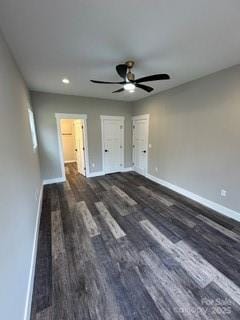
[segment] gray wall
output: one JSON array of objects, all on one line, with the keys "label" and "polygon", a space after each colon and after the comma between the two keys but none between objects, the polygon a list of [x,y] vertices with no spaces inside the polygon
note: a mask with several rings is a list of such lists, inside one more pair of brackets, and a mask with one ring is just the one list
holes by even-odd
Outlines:
[{"label": "gray wall", "polygon": [[23,81],[0,33],[0,319],[23,320],[27,289],[34,235],[38,202],[35,197],[35,191],[38,198],[41,183],[39,175],[39,170],[37,154],[33,152],[30,131],[27,108],[29,104],[28,93]]},{"label": "gray wall", "polygon": [[[87,114],[88,139],[89,155],[90,172],[102,171],[101,131],[101,126],[100,115],[112,115],[125,116],[125,167],[131,167],[131,104],[124,102],[107,100],[66,95],[32,92],[31,95],[32,103],[36,119],[39,144],[39,153],[42,178],[45,179],[57,178],[61,176],[61,170],[59,156],[56,119],[55,118],[55,113],[70,113]],[[93,162],[95,165],[94,169],[92,166]]]},{"label": "gray wall", "polygon": [[[240,66],[236,66],[167,91],[149,98],[135,102],[133,108],[133,115],[150,113],[150,141],[153,147],[149,151],[149,173],[169,182],[234,210],[240,211],[240,198],[239,194],[240,188]],[[219,195],[222,188],[228,191],[226,199]]]}]

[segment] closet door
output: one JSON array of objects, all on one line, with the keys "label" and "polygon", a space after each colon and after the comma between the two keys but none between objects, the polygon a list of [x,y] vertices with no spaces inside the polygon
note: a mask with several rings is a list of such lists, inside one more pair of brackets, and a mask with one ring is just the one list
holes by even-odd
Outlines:
[{"label": "closet door", "polygon": [[148,154],[148,118],[147,118],[135,117],[137,118],[133,118],[133,166],[134,170],[140,174],[145,175],[147,174]]},{"label": "closet door", "polygon": [[124,166],[124,119],[125,118],[121,117],[101,116],[102,130],[102,141],[103,163],[103,169],[104,173],[110,173],[117,172],[122,170]]}]

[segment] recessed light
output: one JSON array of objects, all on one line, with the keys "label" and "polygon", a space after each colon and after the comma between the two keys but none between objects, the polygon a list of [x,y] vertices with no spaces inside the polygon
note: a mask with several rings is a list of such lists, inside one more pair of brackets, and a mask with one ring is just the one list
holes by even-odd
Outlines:
[{"label": "recessed light", "polygon": [[129,83],[124,84],[124,89],[130,92],[134,92],[135,88],[135,85],[133,83],[129,82]]},{"label": "recessed light", "polygon": [[69,84],[70,82],[70,80],[66,78],[63,78],[62,81],[64,84]]}]

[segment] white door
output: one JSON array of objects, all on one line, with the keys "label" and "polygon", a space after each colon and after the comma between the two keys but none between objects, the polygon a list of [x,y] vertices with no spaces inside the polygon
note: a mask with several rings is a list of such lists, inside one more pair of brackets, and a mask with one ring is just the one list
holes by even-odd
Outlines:
[{"label": "white door", "polygon": [[85,176],[86,175],[85,171],[85,161],[84,142],[84,137],[83,122],[80,120],[74,120],[75,139],[75,147],[77,163],[77,168],[79,173]]},{"label": "white door", "polygon": [[106,173],[111,173],[121,171],[124,166],[124,147],[123,149],[124,143],[124,117],[113,117],[101,116],[102,124],[102,136],[103,158],[103,171]]},{"label": "white door", "polygon": [[134,170],[140,174],[145,175],[147,174],[148,154],[148,118],[147,118],[135,117],[137,118],[133,118],[133,166]]}]

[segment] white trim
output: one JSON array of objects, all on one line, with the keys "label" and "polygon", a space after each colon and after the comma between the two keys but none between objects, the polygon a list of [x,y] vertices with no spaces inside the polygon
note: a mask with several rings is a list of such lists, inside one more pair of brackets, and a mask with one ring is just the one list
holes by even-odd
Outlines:
[{"label": "white trim", "polygon": [[103,120],[120,120],[124,121],[125,119],[125,117],[123,116],[114,116],[100,115],[100,119]]},{"label": "white trim", "polygon": [[[62,175],[60,178],[63,180],[57,182],[62,182],[66,180],[64,163],[63,150],[63,145],[61,135],[60,121],[63,119],[79,119],[83,120],[84,126],[83,124],[84,143],[85,151],[84,149],[85,157],[86,177],[89,175],[89,163],[88,146],[87,125],[87,115],[85,114],[75,114],[59,113],[55,113],[55,116],[57,124],[58,145],[59,152],[59,156],[61,167],[61,171]],[[56,182],[47,182],[46,184],[54,183],[58,183]]]},{"label": "white trim", "polygon": [[48,179],[43,180],[43,185],[53,184],[56,183],[61,183],[66,181],[66,178],[60,177],[56,178]]},{"label": "white trim", "polygon": [[32,139],[33,151],[37,151],[36,150],[38,146],[38,142],[37,140],[36,129],[34,115],[32,110],[29,105],[28,110],[29,121],[31,134]]},{"label": "white trim", "polygon": [[126,167],[128,168],[124,168],[120,171],[123,172],[128,172],[133,171],[133,168],[131,167]]},{"label": "white trim", "polygon": [[212,201],[202,197],[187,190],[172,184],[164,180],[158,178],[147,173],[146,177],[155,182],[178,193],[201,204],[221,214],[238,221],[240,222],[240,213],[231,209],[230,209]]},{"label": "white trim", "polygon": [[88,136],[87,131],[88,133],[87,126],[87,118],[86,118],[84,119],[83,120],[84,125],[83,128],[84,141],[84,145],[85,151],[84,149],[85,160],[86,176],[86,177],[88,176],[90,172],[89,165],[89,157],[88,140]]},{"label": "white trim", "polygon": [[63,162],[67,164],[68,163],[73,163],[77,161],[75,160],[68,160]]},{"label": "white trim", "polygon": [[[116,172],[122,171],[124,164],[125,145],[125,117],[123,116],[112,116],[100,115],[101,123],[101,135],[102,153],[102,170],[104,173],[104,174],[108,173],[108,174]],[[104,120],[116,120],[121,121],[121,123],[123,127],[122,136],[122,157],[121,161],[122,165],[122,168],[118,168],[121,170],[117,170],[113,172],[106,172],[105,168],[104,153],[104,141],[103,126]]]},{"label": "white trim", "polygon": [[[144,176],[147,176],[148,171],[149,155],[149,128],[150,118],[150,114],[142,114],[144,115],[140,115],[134,116],[132,118],[132,127],[133,129],[133,125],[134,121],[139,120],[146,120],[147,122],[147,146],[146,150],[147,154],[146,172],[145,172]],[[135,169],[135,165],[133,165],[133,169],[140,174],[142,174],[142,172],[138,172],[139,171],[136,167]],[[134,163],[134,152],[132,149],[132,163]],[[132,145],[133,143],[133,133],[134,133],[132,128]]]},{"label": "white trim", "polygon": [[38,203],[37,213],[35,226],[34,235],[33,245],[31,259],[30,269],[28,283],[26,299],[25,305],[24,316],[24,320],[29,320],[31,315],[31,309],[32,299],[34,280],[35,273],[36,259],[37,251],[38,237],[40,220],[42,208],[43,188],[43,184],[40,188]]},{"label": "white trim", "polygon": [[[87,178],[101,176],[105,175],[105,172],[104,171],[101,171],[97,172],[93,172],[89,173],[89,176],[88,174]],[[128,168],[124,168],[119,171],[116,172],[128,172],[133,171],[133,168],[131,167],[126,167]]]},{"label": "white trim", "polygon": [[149,121],[150,117],[150,114],[144,114],[142,115],[132,116],[132,120],[145,120]]},{"label": "white trim", "polygon": [[[57,114],[55,114],[56,117],[57,127],[58,145],[59,157],[61,169],[62,177],[61,177],[63,180],[64,181],[66,180],[65,169],[64,165],[63,150],[63,144],[61,134],[60,120],[63,118],[57,117]],[[44,184],[49,184],[54,183],[56,182],[51,182],[49,183],[44,181]],[[53,179],[49,179],[45,181],[52,180]]]},{"label": "white trim", "polygon": [[106,174],[102,171],[98,171],[100,172],[92,172],[88,174],[87,178],[101,176],[105,175]]},{"label": "white trim", "polygon": [[72,114],[68,113],[70,114],[66,113],[55,113],[55,118],[60,120],[63,119],[82,119],[87,120],[87,115],[85,114]]}]

